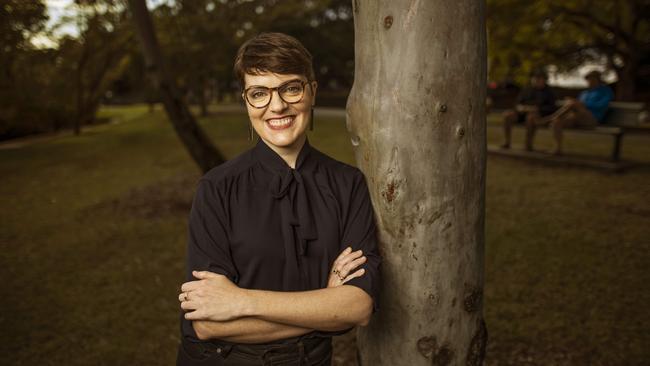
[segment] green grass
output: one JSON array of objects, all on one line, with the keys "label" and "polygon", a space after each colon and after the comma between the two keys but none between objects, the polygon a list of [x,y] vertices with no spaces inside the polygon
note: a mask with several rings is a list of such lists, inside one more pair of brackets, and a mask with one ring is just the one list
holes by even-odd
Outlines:
[{"label": "green grass", "polygon": [[[78,137],[64,135],[10,149],[0,149],[0,192],[3,198],[0,234],[3,249],[0,262],[4,299],[0,324],[4,358],[12,365],[71,365],[174,364],[179,331],[177,293],[183,274],[187,214],[198,171],[176,137],[161,110],[148,113],[145,106],[104,108],[100,113],[115,123],[94,126]],[[648,265],[650,201],[650,169],[644,166],[621,175],[490,157],[488,161],[485,314],[489,332],[488,364],[555,364],[630,365],[650,357],[645,347],[650,341],[648,334]],[[253,145],[247,141],[246,115],[223,111],[200,121],[228,159]],[[324,153],[351,164],[355,162],[342,118],[320,118],[309,141]],[[599,136],[568,135],[566,151],[608,156],[611,140]],[[650,151],[649,137],[631,136],[624,139],[623,158],[648,162]],[[490,128],[487,135],[491,143],[500,142],[500,130]],[[541,131],[538,146],[550,146],[547,132]],[[523,141],[520,131],[515,132],[515,141]]]}]

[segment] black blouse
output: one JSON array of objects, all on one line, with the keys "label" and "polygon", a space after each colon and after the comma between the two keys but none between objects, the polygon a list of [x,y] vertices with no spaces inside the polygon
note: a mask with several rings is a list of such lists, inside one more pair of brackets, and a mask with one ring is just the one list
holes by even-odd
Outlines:
[{"label": "black blouse", "polygon": [[[359,169],[336,160],[315,149],[306,140],[297,158],[295,170],[291,167],[260,138],[255,146],[236,157],[212,169],[199,180],[190,215],[186,275],[187,281],[194,280],[191,270],[205,270],[225,275],[241,288],[281,291],[302,291],[326,287],[331,266],[342,250],[349,246],[355,250],[362,249],[367,261],[361,267],[365,268],[365,274],[346,283],[361,288],[373,298],[373,312],[377,310],[378,302],[380,256],[377,249],[375,217],[364,175]],[[181,310],[181,325],[182,335],[198,342],[190,321],[185,319]],[[313,331],[308,336],[327,337],[341,332]]]}]

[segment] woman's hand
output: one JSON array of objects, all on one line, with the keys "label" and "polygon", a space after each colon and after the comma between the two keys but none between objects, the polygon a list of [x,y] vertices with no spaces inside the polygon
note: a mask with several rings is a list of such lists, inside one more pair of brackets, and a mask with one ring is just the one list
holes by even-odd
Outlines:
[{"label": "woman's hand", "polygon": [[328,288],[342,285],[354,278],[362,276],[366,271],[362,268],[352,273],[351,272],[362,264],[366,262],[366,257],[362,255],[362,251],[360,250],[353,252],[351,247],[348,247],[340,254],[334,262],[331,269],[328,281]]},{"label": "woman's hand", "polygon": [[246,291],[238,287],[225,276],[207,271],[193,271],[193,275],[200,280],[183,283],[181,289],[182,293],[178,296],[181,303],[181,308],[186,311],[185,318],[189,320],[203,320],[226,321],[241,317],[243,309],[246,307]]}]

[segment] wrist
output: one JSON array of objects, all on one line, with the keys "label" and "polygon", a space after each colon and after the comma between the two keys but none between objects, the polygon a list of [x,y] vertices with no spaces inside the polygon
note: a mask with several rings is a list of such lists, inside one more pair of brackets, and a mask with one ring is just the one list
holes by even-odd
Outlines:
[{"label": "wrist", "polygon": [[241,295],[242,301],[241,306],[239,306],[239,317],[250,317],[257,316],[258,312],[257,299],[255,295],[255,290],[242,289],[242,297]]}]

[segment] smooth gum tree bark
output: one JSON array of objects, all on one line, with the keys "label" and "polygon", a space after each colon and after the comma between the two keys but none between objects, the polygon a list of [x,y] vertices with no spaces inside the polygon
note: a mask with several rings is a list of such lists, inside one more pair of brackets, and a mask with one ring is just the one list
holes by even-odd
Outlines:
[{"label": "smooth gum tree bark", "polygon": [[483,361],[487,339],[487,331],[483,317],[484,243],[486,145],[485,103],[486,91],[486,51],[485,2],[478,0],[353,0],[355,36],[355,79],[347,104],[347,124],[358,165],[366,176],[377,218],[380,249],[383,256],[380,307],[368,326],[357,331],[361,365],[480,365]]}]

